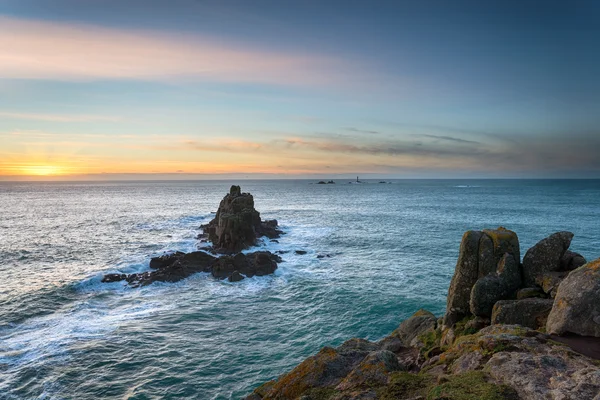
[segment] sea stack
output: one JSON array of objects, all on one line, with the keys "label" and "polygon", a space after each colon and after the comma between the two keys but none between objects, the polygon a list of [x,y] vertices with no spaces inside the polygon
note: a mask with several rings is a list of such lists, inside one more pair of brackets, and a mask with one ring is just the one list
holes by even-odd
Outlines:
[{"label": "sea stack", "polygon": [[214,219],[202,227],[209,241],[213,243],[213,248],[216,252],[229,254],[238,252],[256,244],[257,237],[266,236],[272,239],[279,237],[282,232],[278,229],[276,220],[261,221],[260,214],[254,207],[254,197],[249,193],[242,193],[240,186],[233,185],[228,193],[220,203],[218,210]]}]

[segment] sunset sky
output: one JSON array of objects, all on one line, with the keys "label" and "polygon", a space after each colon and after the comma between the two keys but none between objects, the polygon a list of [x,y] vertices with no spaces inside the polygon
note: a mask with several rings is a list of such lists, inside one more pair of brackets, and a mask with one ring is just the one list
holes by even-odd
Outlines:
[{"label": "sunset sky", "polygon": [[600,2],[456,1],[218,1],[0,0],[0,179],[24,179],[26,175],[46,179],[202,178],[235,177],[338,177],[355,176],[397,178],[539,177],[600,178]]}]

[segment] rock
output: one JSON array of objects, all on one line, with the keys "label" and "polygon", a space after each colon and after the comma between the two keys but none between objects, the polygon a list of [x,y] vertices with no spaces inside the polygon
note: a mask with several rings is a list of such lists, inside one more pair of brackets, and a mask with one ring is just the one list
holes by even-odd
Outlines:
[{"label": "rock", "polygon": [[319,254],[315,257],[318,259],[329,258],[331,258],[331,255],[329,254]]},{"label": "rock", "polygon": [[320,181],[316,184],[323,184],[323,185],[327,183],[324,181]]},{"label": "rock", "polygon": [[217,258],[205,252],[198,251],[185,254],[180,252],[171,255],[158,257],[154,264],[157,268],[148,272],[129,274],[106,274],[102,282],[113,282],[119,280],[126,280],[131,286],[145,286],[157,281],[164,282],[176,282],[199,272],[211,272],[214,277],[220,279],[227,279],[234,281],[243,279],[242,273],[247,277],[267,275],[273,273],[281,259],[278,255],[263,251],[245,254],[239,253],[235,256],[224,256]]},{"label": "rock", "polygon": [[506,253],[497,265],[497,270],[485,276],[477,281],[474,285],[471,291],[470,302],[470,312],[474,315],[482,317],[490,317],[492,314],[492,309],[497,301],[512,298],[522,282],[518,263],[512,254]]},{"label": "rock", "polygon": [[397,337],[403,342],[405,346],[418,346],[419,336],[436,329],[437,319],[432,313],[424,309],[420,309],[409,318],[402,322],[396,330],[391,334]]},{"label": "rock", "polygon": [[228,281],[231,282],[236,282],[240,281],[244,279],[244,276],[242,275],[236,270],[237,271],[233,271],[231,275],[228,277]]},{"label": "rock", "polygon": [[295,250],[295,254],[299,255],[303,255],[307,254],[307,251],[303,250]]},{"label": "rock", "polygon": [[522,336],[507,336],[503,346],[506,350],[496,352],[484,366],[494,380],[512,387],[517,393],[520,399],[557,399],[597,399],[600,392],[600,368],[590,359],[577,353],[565,346],[552,344],[541,336],[534,337]]},{"label": "rock", "polygon": [[267,251],[260,251],[246,254],[240,253],[234,256],[223,256],[217,259],[214,264],[212,270],[212,274],[215,278],[222,279],[228,278],[235,270],[247,277],[260,276],[271,274],[277,269],[277,263],[282,261],[280,257]]},{"label": "rock", "polygon": [[516,297],[518,300],[528,298],[535,298],[533,297],[541,298],[545,298],[547,297],[543,291],[539,288],[535,287],[532,287],[528,288],[523,288],[517,291]]},{"label": "rock", "polygon": [[151,258],[149,266],[152,269],[157,269],[167,267],[171,265],[176,261],[180,259],[185,253],[177,251],[173,253],[167,253],[160,256]]},{"label": "rock", "polygon": [[450,327],[470,313],[470,307],[469,305],[471,290],[478,278],[479,242],[484,233],[479,231],[467,231],[462,237],[457,264],[449,287],[447,301],[447,309],[444,318],[444,326]]},{"label": "rock", "polygon": [[497,302],[493,309],[491,323],[496,324],[521,325],[533,329],[538,329],[545,326],[548,316],[553,305],[552,299],[532,298],[519,300],[502,300]]},{"label": "rock", "polygon": [[479,257],[478,264],[479,278],[495,273],[499,262],[507,253],[513,257],[516,264],[519,265],[520,261],[520,250],[518,237],[515,232],[500,227],[495,230],[485,229],[481,238],[479,245]]},{"label": "rock", "polygon": [[564,278],[568,275],[569,271],[556,271],[554,272],[544,272],[536,276],[536,282],[542,289],[544,293],[548,294],[551,298],[555,298],[557,288]]},{"label": "rock", "polygon": [[600,258],[586,264],[571,272],[559,285],[551,312],[548,318],[546,329],[548,333],[562,335],[569,332],[583,336],[591,336],[600,337]]},{"label": "rock", "polygon": [[113,273],[111,274],[107,274],[102,278],[101,282],[105,283],[109,283],[121,281],[125,280],[128,276],[125,274],[121,274]]},{"label": "rock", "polygon": [[261,222],[260,215],[258,211],[254,208],[254,200],[252,195],[248,193],[242,193],[240,187],[235,185],[230,188],[230,192],[223,199],[220,204],[214,219],[203,227],[205,233],[213,244],[215,251],[223,253],[235,253],[247,248],[255,244],[257,237],[265,235],[271,239],[277,238],[282,233],[277,228],[277,221],[273,220]]},{"label": "rock", "polygon": [[[520,253],[518,237],[515,232],[500,227],[496,230],[472,231],[466,232],[463,236],[459,253],[459,257],[453,278],[448,292],[447,309],[444,319],[444,327],[450,327],[465,317],[471,315],[471,292],[478,279],[495,274],[499,276],[498,265],[501,260],[507,254],[514,259],[514,264],[518,267],[520,259]],[[498,288],[503,288],[507,285],[497,282],[491,283],[486,281],[481,284],[487,287],[492,286]],[[514,268],[510,268],[510,273],[514,272]],[[513,274],[506,277],[512,277],[517,276]],[[507,284],[512,287],[511,283]]]},{"label": "rock", "polygon": [[371,353],[364,358],[357,367],[352,370],[336,387],[335,389],[340,391],[354,388],[358,388],[364,385],[374,386],[375,385],[384,385],[388,383],[389,376],[389,372],[401,370],[401,367],[395,354],[386,350],[379,350]]},{"label": "rock", "polygon": [[491,322],[490,319],[479,317],[475,317],[467,322],[464,327],[464,330],[468,332],[476,332],[490,325]]},{"label": "rock", "polygon": [[273,399],[297,399],[306,392],[312,389],[325,388],[335,388],[370,352],[359,349],[356,349],[346,346],[346,348],[336,349],[329,347],[325,347],[315,355],[308,358],[301,363],[288,373],[280,377],[265,394],[263,397]]},{"label": "rock", "polygon": [[561,259],[560,270],[563,271],[570,271],[579,268],[587,263],[586,259],[578,253],[567,250]]},{"label": "rock", "polygon": [[539,276],[546,272],[560,271],[561,267],[561,261],[569,247],[574,235],[570,232],[562,231],[553,234],[539,242],[527,251],[523,260],[523,275],[526,286],[534,286]]}]

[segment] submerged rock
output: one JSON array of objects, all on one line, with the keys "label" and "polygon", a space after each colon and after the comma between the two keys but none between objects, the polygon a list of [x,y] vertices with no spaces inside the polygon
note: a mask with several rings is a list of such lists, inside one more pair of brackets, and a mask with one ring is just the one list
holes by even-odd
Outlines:
[{"label": "submerged rock", "polygon": [[214,250],[220,253],[235,253],[247,248],[255,244],[258,237],[265,236],[271,239],[279,237],[282,232],[277,227],[278,224],[276,220],[261,221],[260,214],[254,207],[254,199],[252,195],[248,193],[242,193],[240,186],[233,186],[230,188],[230,192],[224,197],[220,204],[214,219],[206,225],[202,227],[210,242],[212,242]]},{"label": "submerged rock", "polygon": [[600,337],[600,257],[571,272],[559,285],[552,309],[549,315],[546,327],[548,333],[561,335],[567,333],[572,333],[583,336],[591,336]]}]

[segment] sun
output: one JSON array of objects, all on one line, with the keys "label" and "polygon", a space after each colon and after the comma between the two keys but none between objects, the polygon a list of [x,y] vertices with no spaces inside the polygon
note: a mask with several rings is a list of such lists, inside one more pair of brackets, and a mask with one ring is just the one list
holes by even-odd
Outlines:
[{"label": "sun", "polygon": [[58,175],[62,172],[62,168],[54,165],[30,165],[22,167],[23,174],[29,175],[48,176],[54,175]]}]

